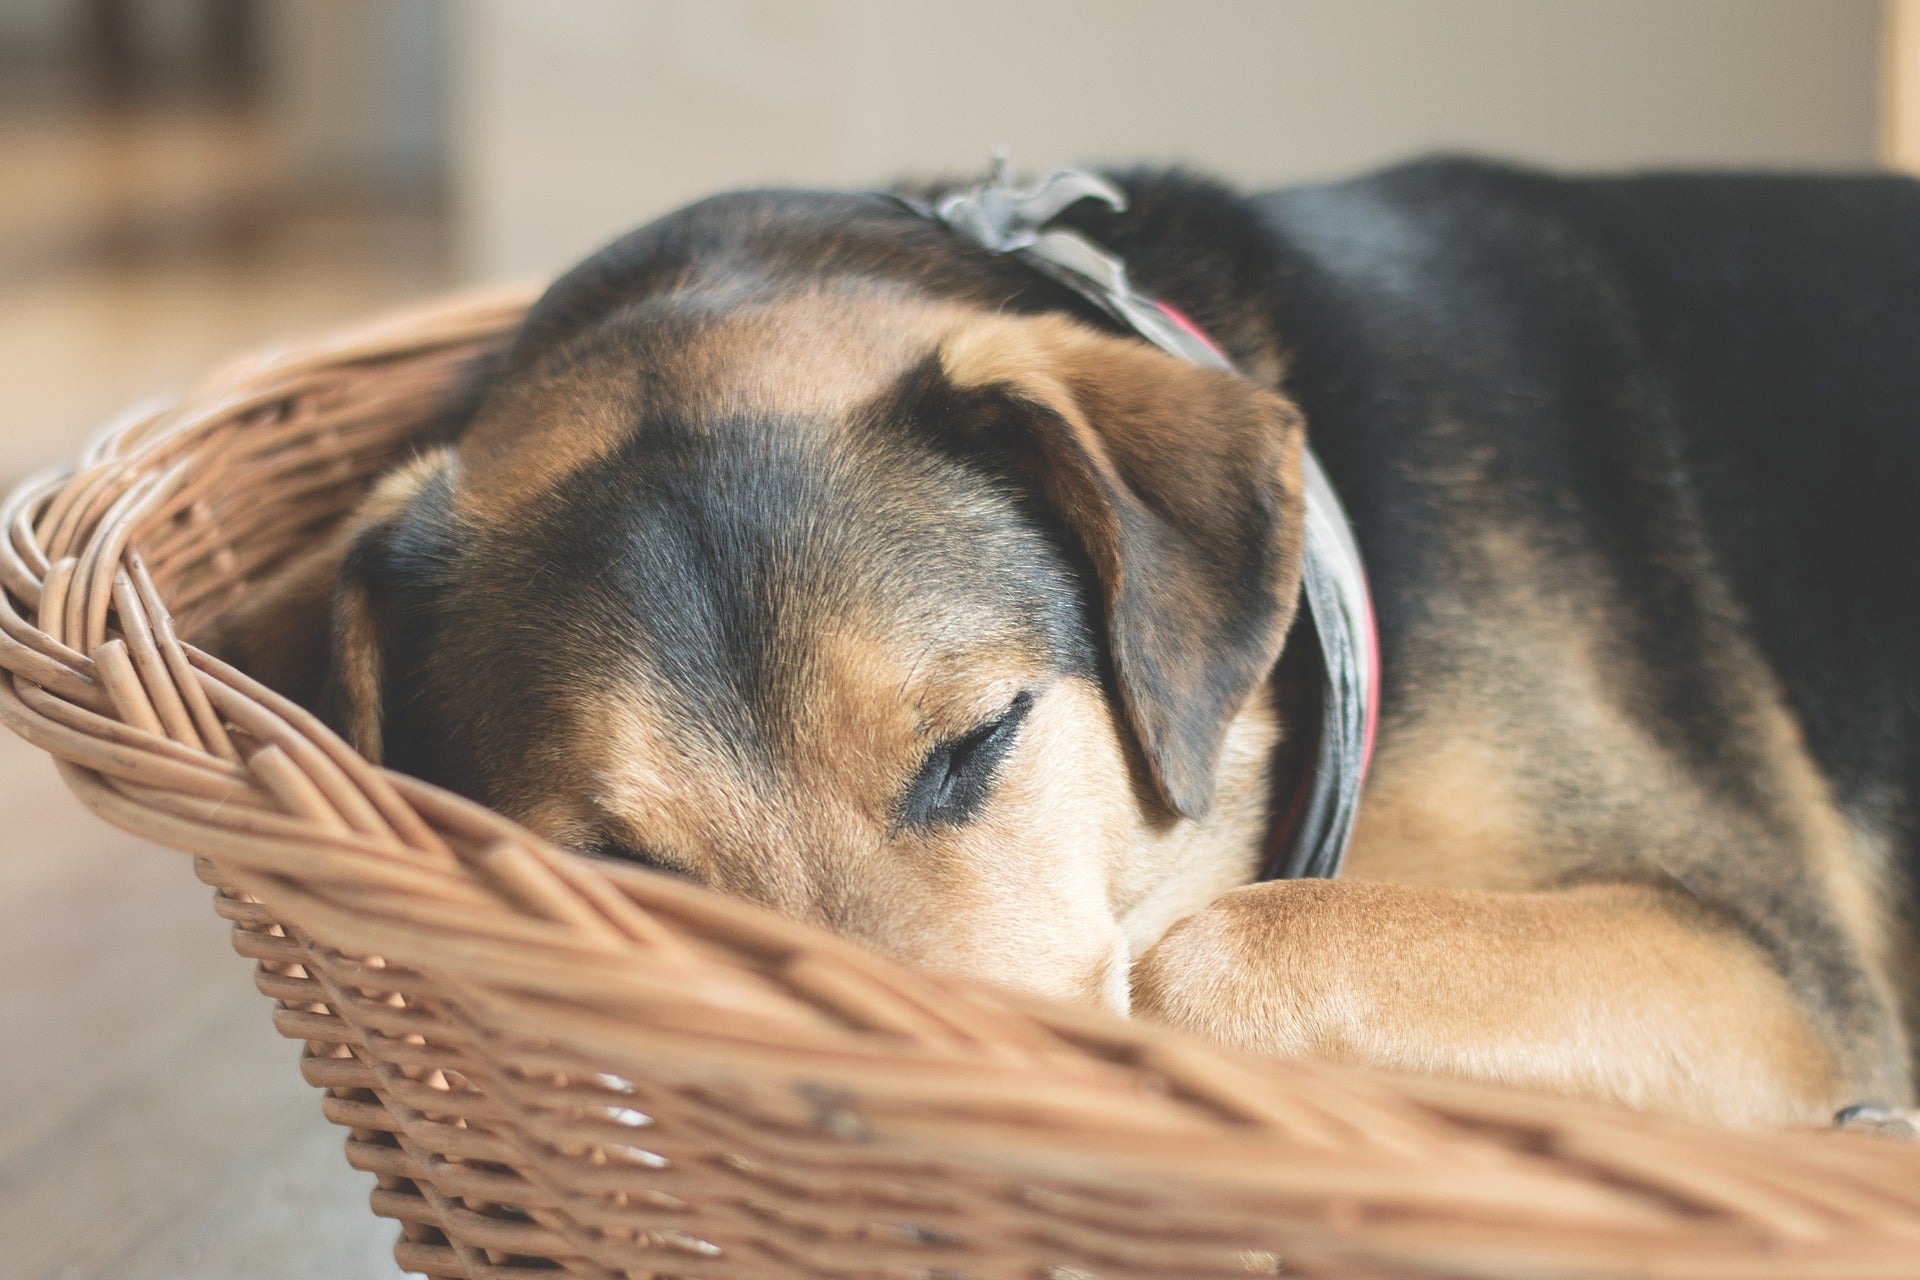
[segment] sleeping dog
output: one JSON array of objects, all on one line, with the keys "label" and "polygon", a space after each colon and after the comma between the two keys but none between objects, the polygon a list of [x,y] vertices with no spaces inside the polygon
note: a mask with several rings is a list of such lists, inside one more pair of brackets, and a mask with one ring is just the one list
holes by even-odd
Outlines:
[{"label": "sleeping dog", "polygon": [[[1137,290],[1175,306],[1231,358],[1232,373],[1160,351],[1052,276],[964,237],[891,195],[758,190],[705,200],[620,239],[554,283],[437,445],[384,479],[345,528],[269,581],[209,642],[326,715],[369,757],[482,800],[564,847],[640,862],[833,929],[914,963],[1162,1020],[1250,1049],[1500,1080],[1738,1123],[1822,1122],[1849,1104],[1910,1105],[1919,1025],[1920,579],[1920,188],[1901,179],[1667,176],[1575,180],[1450,159],[1334,185],[1243,197],[1181,172],[1116,174],[1127,207],[1076,201],[1053,222],[1124,259]],[[1381,680],[1377,749],[1339,878],[1262,880],[1272,831],[1313,766],[1325,675],[1301,603],[1307,438],[1343,500],[1372,582]]]}]

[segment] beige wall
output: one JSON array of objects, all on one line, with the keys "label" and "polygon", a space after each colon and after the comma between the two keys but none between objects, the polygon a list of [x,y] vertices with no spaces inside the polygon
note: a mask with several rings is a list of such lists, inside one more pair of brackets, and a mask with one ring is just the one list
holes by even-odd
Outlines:
[{"label": "beige wall", "polygon": [[386,3],[343,3],[339,0],[276,0],[262,9],[268,110],[284,153],[288,179],[306,195],[355,188],[378,190],[431,189],[440,181],[447,141],[445,45],[451,28],[449,0],[390,0]]},{"label": "beige wall", "polygon": [[1086,160],[1182,159],[1250,184],[1333,176],[1431,148],[1466,148],[1577,168],[1668,164],[1862,166],[1874,160],[1877,5],[1871,0],[1224,0],[972,0],[969,4],[886,0],[485,0],[460,8],[454,60],[454,174],[467,267],[482,276],[553,269],[644,218],[711,190],[772,180],[849,186],[911,172],[975,172],[995,145],[1009,146],[1022,169]]}]

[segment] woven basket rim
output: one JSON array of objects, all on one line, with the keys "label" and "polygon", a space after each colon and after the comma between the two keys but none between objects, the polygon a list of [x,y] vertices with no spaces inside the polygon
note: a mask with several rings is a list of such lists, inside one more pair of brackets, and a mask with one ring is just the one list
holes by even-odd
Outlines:
[{"label": "woven basket rim", "polygon": [[[811,1160],[875,1161],[1143,1197],[1185,1195],[1270,1223],[1295,1257],[1341,1258],[1398,1275],[1909,1275],[1920,1273],[1920,1148],[1846,1135],[1741,1133],[1483,1085],[1248,1057],[1168,1030],[910,971],[819,930],[663,876],[562,853],[478,805],[366,763],[313,716],[179,638],[344,511],[371,478],[401,455],[466,362],[506,341],[536,290],[519,286],[438,300],[320,340],[238,360],[174,405],[144,405],[105,427],[70,468],[26,481],[0,506],[0,720],[54,757],[67,784],[90,809],[118,827],[196,856],[236,925],[289,950],[263,972],[279,982],[280,1018],[308,1039],[318,1075],[365,1069],[335,1101],[377,1100],[404,1155],[415,1075],[367,992],[404,977],[383,1008],[432,1010],[443,1043],[488,1065],[517,1170],[566,1208],[539,1214],[543,1255],[483,1245],[518,1220],[437,1201],[422,1158],[401,1179],[439,1217],[403,1238],[400,1257],[450,1275],[506,1275],[489,1257],[546,1257],[583,1274],[660,1266],[658,1239],[626,1241],[587,1214],[570,1160],[533,1150],[551,1135],[513,1108],[508,1081],[602,1079],[678,1097],[750,1096],[751,1134]],[[688,1247],[686,1267],[727,1267]],[[1138,1228],[1108,1221],[1103,1240]]]}]

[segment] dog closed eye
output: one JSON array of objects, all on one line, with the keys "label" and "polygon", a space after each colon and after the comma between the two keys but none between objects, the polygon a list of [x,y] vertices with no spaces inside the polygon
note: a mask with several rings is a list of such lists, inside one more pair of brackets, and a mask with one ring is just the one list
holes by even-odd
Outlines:
[{"label": "dog closed eye", "polygon": [[650,849],[611,837],[601,837],[592,840],[580,848],[580,852],[593,856],[603,857],[636,865],[652,870],[687,879],[694,879],[693,873],[683,866],[660,855]]},{"label": "dog closed eye", "polygon": [[1020,727],[1033,706],[1034,695],[1024,690],[996,717],[961,736],[937,744],[926,757],[901,802],[898,824],[903,830],[924,831],[937,824],[962,825],[975,817],[990,793],[1000,765],[1015,742]]}]

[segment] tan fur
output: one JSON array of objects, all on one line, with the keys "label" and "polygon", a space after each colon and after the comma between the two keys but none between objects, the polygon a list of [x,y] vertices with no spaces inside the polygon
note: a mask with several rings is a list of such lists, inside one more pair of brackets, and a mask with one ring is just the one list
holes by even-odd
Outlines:
[{"label": "tan fur", "polygon": [[[1887,966],[1888,982],[1900,1003],[1901,1018],[1909,1053],[1920,1060],[1920,918],[1898,918],[1893,923],[1894,944],[1890,949]],[[1896,880],[1889,884],[1889,892],[1905,892],[1905,886]],[[1920,1081],[1916,1081],[1915,1093],[1920,1096]],[[1920,1067],[1916,1067],[1916,1074],[1920,1074]]]},{"label": "tan fur", "polygon": [[1273,819],[1271,761],[1283,729],[1269,698],[1255,697],[1231,724],[1219,763],[1220,785],[1213,809],[1202,822],[1176,821],[1152,810],[1143,810],[1130,795],[1115,800],[1128,806],[1133,818],[1133,834],[1117,855],[1114,906],[1136,957],[1178,920],[1210,902],[1231,887],[1249,882],[1262,869]]},{"label": "tan fur", "polygon": [[[514,815],[556,841],[578,844],[609,828],[720,889],[830,927],[919,964],[1126,1010],[1129,959],[1172,922],[1251,874],[1267,824],[1267,763],[1278,728],[1264,699],[1239,717],[1223,757],[1222,800],[1204,822],[1175,821],[1142,802],[1128,746],[1104,696],[1081,680],[1052,678],[1011,652],[977,644],[911,664],[867,622],[842,618],[831,631],[807,637],[817,678],[798,737],[818,748],[795,764],[806,790],[778,790],[725,743],[658,712],[640,682],[612,695],[592,692],[576,709],[575,755],[556,763],[556,772],[594,780],[578,802],[559,789]],[[1025,686],[1043,690],[989,814],[974,825],[903,838],[891,830],[892,782],[910,770],[926,742],[977,723]]]},{"label": "tan fur", "polygon": [[[671,397],[672,408],[692,419],[766,410],[812,420],[841,420],[977,313],[952,305],[909,301],[887,289],[867,292],[794,295],[730,313],[693,337],[643,380],[647,393]],[[460,444],[463,474],[459,508],[470,517],[499,520],[546,493],[574,473],[611,453],[626,439],[642,411],[642,379],[622,361],[576,361],[513,387],[486,406]]]},{"label": "tan fur", "polygon": [[[1296,500],[1302,492],[1299,413],[1290,402],[1270,391],[1252,389],[1239,377],[1187,365],[1137,341],[1112,338],[1060,316],[980,318],[954,332],[942,348],[942,364],[955,383],[963,387],[1008,382],[1063,415],[1106,467],[1123,468],[1132,460],[1164,459],[1171,450],[1191,452],[1218,449],[1219,441],[1207,438],[1223,426],[1220,402],[1254,396],[1269,414],[1252,422],[1252,429],[1274,436],[1271,458],[1282,493]],[[1194,490],[1169,495],[1195,511],[1203,510],[1218,495]],[[1217,608],[1218,601],[1195,601],[1196,607]]]},{"label": "tan fur", "polygon": [[1608,885],[1531,895],[1335,882],[1277,882],[1238,889],[1174,928],[1134,969],[1135,1011],[1250,1049],[1501,1081],[1737,1124],[1824,1122],[1849,1099],[1835,1063],[1785,984],[1744,938],[1660,890]]},{"label": "tan fur", "polygon": [[1495,744],[1442,723],[1399,739],[1377,760],[1372,783],[1358,817],[1344,875],[1356,880],[1493,889],[1518,889],[1536,886],[1549,870],[1528,806],[1516,793],[1513,759]]},{"label": "tan fur", "polygon": [[[1889,931],[1877,904],[1891,896],[1870,870],[1885,861],[1837,810],[1773,681],[1729,617],[1714,692],[1746,725],[1737,743],[1778,816],[1766,830],[1697,781],[1643,718],[1623,714],[1624,697],[1647,681],[1609,628],[1618,611],[1598,575],[1572,577],[1541,560],[1528,539],[1494,534],[1475,541],[1482,560],[1465,568],[1479,612],[1446,619],[1438,630],[1492,653],[1505,679],[1554,712],[1550,721],[1507,722],[1501,691],[1452,681],[1457,656],[1409,654],[1399,674],[1411,697],[1396,709],[1358,820],[1346,876],[1360,897],[1344,941],[1333,913],[1256,977],[1297,983],[1346,950],[1406,971],[1398,977],[1346,960],[1362,1000],[1371,1029],[1324,1051],[1371,1062],[1499,1078],[1746,1123],[1821,1121],[1850,1100],[1910,1097],[1899,1052],[1880,1060],[1863,1044],[1843,1072],[1834,1053],[1851,1029],[1813,1024],[1792,990],[1745,936],[1693,906],[1694,876],[1765,875],[1781,864],[1752,861],[1762,844],[1797,851],[1789,863],[1812,867],[1821,896],[1798,906],[1836,920],[1886,1007],[1894,1008]],[[1244,950],[1255,901],[1292,920],[1305,897],[1256,890],[1146,966],[1147,1007],[1171,1001],[1184,1022],[1230,1016],[1193,992],[1200,957],[1210,945]],[[1556,796],[1571,783],[1628,808],[1644,845],[1609,846]],[[1545,892],[1573,873],[1641,882],[1561,893]],[[1401,945],[1421,947],[1427,963],[1373,939],[1388,903]],[[1416,982],[1419,972],[1445,973],[1444,982]],[[1345,909],[1339,892],[1321,905]]]}]

